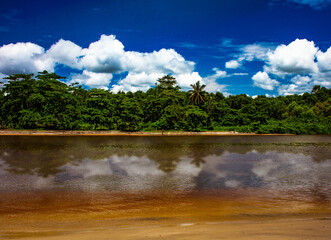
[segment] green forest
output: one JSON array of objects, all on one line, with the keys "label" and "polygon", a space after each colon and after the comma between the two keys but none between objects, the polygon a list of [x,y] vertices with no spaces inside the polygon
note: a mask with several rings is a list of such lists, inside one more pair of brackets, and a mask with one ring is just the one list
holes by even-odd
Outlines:
[{"label": "green forest", "polygon": [[331,134],[331,90],[317,85],[312,88],[311,92],[300,95],[293,95],[273,97],[267,97],[263,95],[253,98],[244,94],[225,96],[221,93],[209,93],[204,90],[205,86],[198,82],[192,85],[192,89],[187,92],[181,90],[174,77],[168,75],[158,79],[154,87],[145,92],[122,92],[114,93],[100,89],[86,89],[77,83],[68,85],[60,80],[65,78],[45,71],[35,76],[31,74],[14,74],[7,77],[7,83],[0,83],[0,128],[21,129],[77,130],[109,130],[132,131],[158,131],[162,130],[187,131],[230,131],[264,133],[319,134]]}]

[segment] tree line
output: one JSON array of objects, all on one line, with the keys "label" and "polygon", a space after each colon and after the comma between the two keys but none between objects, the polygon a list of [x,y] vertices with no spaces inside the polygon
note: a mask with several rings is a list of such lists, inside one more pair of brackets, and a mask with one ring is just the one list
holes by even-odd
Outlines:
[{"label": "tree line", "polygon": [[191,85],[193,89],[187,92],[181,90],[174,77],[168,75],[158,79],[156,85],[145,92],[122,92],[114,93],[100,89],[86,89],[77,83],[68,85],[60,81],[63,77],[44,71],[35,76],[31,74],[14,74],[7,77],[8,83],[1,83],[0,98],[0,128],[27,129],[82,130],[109,130],[132,131],[176,130],[193,131],[228,131],[268,133],[317,134],[331,134],[331,90],[318,85],[314,86],[311,92],[300,95],[269,97],[262,95],[253,98],[244,94],[225,96],[221,93],[209,93],[204,90],[205,86],[199,82]]}]

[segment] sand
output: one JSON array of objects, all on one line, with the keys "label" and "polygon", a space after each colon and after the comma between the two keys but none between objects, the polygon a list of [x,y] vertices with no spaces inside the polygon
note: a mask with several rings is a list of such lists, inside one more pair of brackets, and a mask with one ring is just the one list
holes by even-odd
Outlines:
[{"label": "sand", "polygon": [[135,194],[114,194],[103,192],[86,193],[82,192],[72,193],[57,192],[14,193],[0,193],[0,239],[79,240],[91,239],[95,240],[150,239],[189,240],[236,239],[256,240],[261,239],[280,240],[293,239],[329,239],[331,232],[331,217],[330,206],[328,202],[308,202],[299,204],[294,199],[286,199],[276,204],[273,199],[263,198],[259,192],[252,192],[250,196],[242,195],[230,191],[218,197],[209,197],[192,195],[176,196],[154,194],[143,196],[139,193]]},{"label": "sand", "polygon": [[40,229],[32,224],[27,228],[19,229],[8,231],[2,231],[2,239],[24,239],[28,240],[32,239],[49,240],[88,240],[92,239],[99,240],[117,239],[115,240],[130,239],[140,240],[145,239],[160,239],[201,240],[222,239],[226,240],[239,239],[252,240],[265,239],[276,240],[298,239],[302,240],[323,239],[328,240],[331,234],[331,218],[309,219],[287,219],[263,221],[258,220],[225,222],[199,222],[195,223],[187,222],[166,222],[140,221],[136,222],[129,220],[123,221],[115,226],[110,222],[107,225],[106,222],[99,222],[95,220],[90,222],[90,228],[87,221],[79,229],[77,226],[71,227],[66,222],[65,227],[61,227],[60,222],[57,227],[51,226]]}]

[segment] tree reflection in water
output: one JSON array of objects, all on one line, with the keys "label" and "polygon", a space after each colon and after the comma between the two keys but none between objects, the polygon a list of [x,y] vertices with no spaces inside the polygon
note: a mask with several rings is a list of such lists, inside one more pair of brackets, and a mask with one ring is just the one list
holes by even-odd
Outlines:
[{"label": "tree reflection in water", "polygon": [[0,137],[0,179],[3,183],[0,190],[6,190],[15,185],[15,189],[27,189],[31,188],[42,189],[64,188],[85,189],[101,189],[111,191],[149,189],[192,189],[263,188],[295,189],[303,194],[309,194],[327,202],[330,197],[329,185],[331,178],[329,173],[331,169],[330,156],[330,137],[299,136],[295,137],[170,137],[16,137]]}]

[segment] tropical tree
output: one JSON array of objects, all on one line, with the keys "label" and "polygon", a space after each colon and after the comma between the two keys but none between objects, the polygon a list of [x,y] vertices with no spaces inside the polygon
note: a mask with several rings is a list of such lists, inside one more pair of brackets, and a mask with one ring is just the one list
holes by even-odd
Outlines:
[{"label": "tropical tree", "polygon": [[193,102],[198,105],[202,102],[205,102],[205,96],[207,92],[203,90],[206,86],[207,85],[200,85],[200,81],[198,81],[194,84],[189,85],[193,88],[193,89],[189,91],[190,97],[190,101]]},{"label": "tropical tree", "polygon": [[178,90],[181,88],[178,86],[176,86],[177,82],[175,78],[169,75],[167,75],[163,77],[158,79],[158,83],[156,83],[156,89],[163,90]]}]

